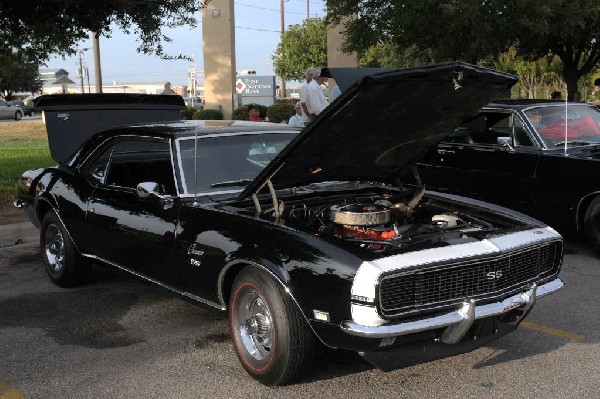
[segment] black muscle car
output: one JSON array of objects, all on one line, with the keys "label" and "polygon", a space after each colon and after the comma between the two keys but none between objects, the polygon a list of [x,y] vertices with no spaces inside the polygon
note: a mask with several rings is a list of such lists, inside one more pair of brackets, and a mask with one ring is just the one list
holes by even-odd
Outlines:
[{"label": "black muscle car", "polygon": [[[84,281],[92,262],[113,266],[158,284],[194,301],[229,312],[232,339],[240,362],[250,375],[265,384],[280,385],[299,379],[310,370],[317,345],[354,350],[377,367],[387,369],[468,351],[514,330],[540,297],[561,289],[562,236],[539,221],[507,209],[457,196],[424,191],[423,186],[409,188],[398,178],[431,147],[436,145],[451,129],[515,83],[513,76],[459,62],[369,75],[359,80],[304,130],[269,123],[196,121],[159,122],[117,127],[97,134],[74,121],[87,121],[98,125],[116,123],[109,117],[125,99],[111,96],[110,103],[93,106],[94,101],[67,96],[41,100],[57,167],[25,173],[21,181],[28,187],[17,202],[40,228],[43,263],[50,278],[64,288]],[[155,101],[139,97],[135,106],[149,118],[158,118]],[[377,114],[365,115],[367,109],[377,110]]]},{"label": "black muscle car", "polygon": [[420,162],[419,173],[430,189],[463,195],[502,205],[532,215],[559,229],[582,231],[594,249],[600,253],[600,110],[589,104],[539,100],[506,100],[489,104],[450,133],[437,147],[432,149]]}]

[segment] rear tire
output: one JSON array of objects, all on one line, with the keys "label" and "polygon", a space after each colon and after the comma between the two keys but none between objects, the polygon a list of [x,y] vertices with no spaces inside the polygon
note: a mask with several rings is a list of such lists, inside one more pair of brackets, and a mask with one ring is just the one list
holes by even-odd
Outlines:
[{"label": "rear tire", "polygon": [[17,121],[21,120],[23,115],[22,114],[20,111],[16,111],[18,112],[15,112],[14,120]]},{"label": "rear tire", "polygon": [[239,273],[234,282],[230,299],[230,324],[236,353],[243,366],[252,377],[266,385],[284,385],[300,379],[309,372],[314,361],[316,340],[303,315],[291,298],[276,281],[256,267],[247,267]]},{"label": "rear tire", "polygon": [[586,238],[589,243],[594,250],[600,255],[600,197],[596,197],[590,204],[587,209],[584,218],[584,230]]},{"label": "rear tire", "polygon": [[53,211],[50,211],[45,214],[40,227],[40,243],[45,270],[52,281],[57,285],[63,287],[71,287],[79,284],[88,277],[91,271],[91,265],[88,260],[82,257],[75,247],[61,221]]}]

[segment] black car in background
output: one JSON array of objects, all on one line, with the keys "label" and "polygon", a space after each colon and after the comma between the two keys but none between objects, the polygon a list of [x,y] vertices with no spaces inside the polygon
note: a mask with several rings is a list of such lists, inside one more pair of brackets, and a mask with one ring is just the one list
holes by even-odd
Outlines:
[{"label": "black car in background", "polygon": [[576,229],[583,232],[595,250],[600,253],[600,109],[585,103],[570,103],[541,100],[505,100],[489,104],[454,130],[436,147],[431,149],[420,162],[418,170],[421,177],[430,189],[459,194],[506,206],[534,216],[559,229]]},{"label": "black car in background", "polygon": [[[243,121],[169,121],[168,114],[159,122],[161,96],[94,95],[42,97],[37,106],[44,108],[51,153],[60,166],[26,172],[21,179],[23,192],[16,204],[25,209],[35,225],[39,226],[43,265],[52,281],[63,288],[83,282],[89,273],[91,262],[117,268],[155,283],[193,301],[228,312],[235,351],[247,373],[263,383],[278,385],[297,380],[310,371],[318,345],[353,350],[383,370],[468,351],[515,330],[540,297],[557,291],[564,285],[558,276],[562,262],[562,238],[555,230],[532,218],[501,207],[453,195],[430,192],[404,184],[400,177],[431,147],[468,116],[515,84],[514,76],[459,62],[369,75],[353,85],[302,131],[286,125]],[[177,117],[184,102],[178,96],[164,96],[171,115]],[[364,109],[378,109],[378,114],[366,117]],[[140,116],[149,123],[137,124],[131,119]]]}]

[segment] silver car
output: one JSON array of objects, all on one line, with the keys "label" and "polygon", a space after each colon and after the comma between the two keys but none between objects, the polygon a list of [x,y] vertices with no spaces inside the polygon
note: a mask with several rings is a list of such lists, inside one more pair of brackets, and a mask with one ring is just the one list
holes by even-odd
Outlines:
[{"label": "silver car", "polygon": [[0,100],[0,119],[13,119],[19,121],[23,116],[24,112],[20,107],[11,105],[4,101]]}]

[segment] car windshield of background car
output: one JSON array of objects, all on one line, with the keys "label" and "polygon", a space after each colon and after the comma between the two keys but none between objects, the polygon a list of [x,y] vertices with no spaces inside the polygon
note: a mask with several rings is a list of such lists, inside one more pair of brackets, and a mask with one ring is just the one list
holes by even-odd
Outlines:
[{"label": "car windshield of background car", "polygon": [[[239,192],[256,177],[265,166],[295,137],[296,133],[261,133],[230,136],[208,137],[199,137],[196,149],[194,145],[195,137],[182,138],[177,140],[180,174],[183,178],[182,185],[185,194],[203,194],[231,192]],[[194,154],[196,154],[196,160],[194,163]]]},{"label": "car windshield of background car", "polygon": [[548,148],[554,148],[565,144],[574,146],[579,145],[600,144],[600,111],[592,106],[582,104],[580,105],[568,105],[565,109],[565,105],[538,107],[530,109],[524,112],[532,125],[536,130]]}]

